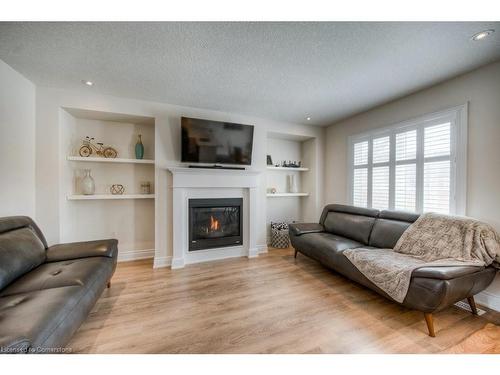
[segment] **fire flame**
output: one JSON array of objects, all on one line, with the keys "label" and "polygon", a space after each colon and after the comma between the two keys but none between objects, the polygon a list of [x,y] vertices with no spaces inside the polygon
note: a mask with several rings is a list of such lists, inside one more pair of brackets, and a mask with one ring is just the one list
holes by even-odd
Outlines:
[{"label": "fire flame", "polygon": [[219,221],[212,216],[210,216],[210,230],[215,231],[220,229],[220,225]]}]

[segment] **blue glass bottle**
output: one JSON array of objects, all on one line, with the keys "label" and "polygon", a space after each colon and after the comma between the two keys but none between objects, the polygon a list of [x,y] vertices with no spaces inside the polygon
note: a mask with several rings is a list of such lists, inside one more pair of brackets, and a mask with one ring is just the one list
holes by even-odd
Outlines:
[{"label": "blue glass bottle", "polygon": [[139,133],[138,138],[138,140],[135,146],[135,151],[136,159],[143,159],[144,155],[144,146],[142,142],[141,136]]}]

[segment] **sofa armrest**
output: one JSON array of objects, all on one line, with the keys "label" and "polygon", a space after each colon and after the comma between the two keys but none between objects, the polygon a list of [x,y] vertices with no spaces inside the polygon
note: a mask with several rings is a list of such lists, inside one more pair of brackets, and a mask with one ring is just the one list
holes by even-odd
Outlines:
[{"label": "sofa armrest", "polygon": [[485,267],[479,266],[467,266],[438,266],[434,267],[430,266],[420,268],[413,270],[412,277],[428,278],[444,280],[448,280],[460,277],[478,272],[484,270]]},{"label": "sofa armrest", "polygon": [[60,244],[49,247],[46,253],[46,262],[51,262],[68,260],[91,257],[102,257],[117,258],[118,248],[117,249],[118,240],[114,239],[106,239],[104,240],[90,241]]},{"label": "sofa armrest", "polygon": [[299,236],[304,234],[324,232],[324,228],[323,225],[316,223],[292,223],[294,224],[289,224],[289,233],[292,235]]}]

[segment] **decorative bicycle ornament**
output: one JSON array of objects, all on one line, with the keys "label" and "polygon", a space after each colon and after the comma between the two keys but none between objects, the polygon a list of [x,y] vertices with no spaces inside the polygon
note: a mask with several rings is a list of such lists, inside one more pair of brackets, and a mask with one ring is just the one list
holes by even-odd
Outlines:
[{"label": "decorative bicycle ornament", "polygon": [[86,136],[84,140],[82,141],[83,145],[79,148],[79,155],[83,157],[88,157],[95,153],[98,156],[108,158],[117,158],[118,153],[115,149],[109,146],[104,146],[103,143],[99,142],[94,143],[94,138]]}]

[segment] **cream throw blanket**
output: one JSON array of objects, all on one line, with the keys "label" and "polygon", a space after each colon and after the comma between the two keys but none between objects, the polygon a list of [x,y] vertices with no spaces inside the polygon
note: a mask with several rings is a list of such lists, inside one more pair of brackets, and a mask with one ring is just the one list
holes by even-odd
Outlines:
[{"label": "cream throw blanket", "polygon": [[360,248],[344,250],[344,255],[371,281],[395,300],[401,303],[406,296],[410,284],[412,272],[417,268],[439,266],[487,266],[493,263],[498,267],[500,263],[500,238],[496,231],[489,225],[470,218],[449,216],[432,213],[427,213],[422,215],[406,230],[398,241],[394,249],[376,249]]}]

